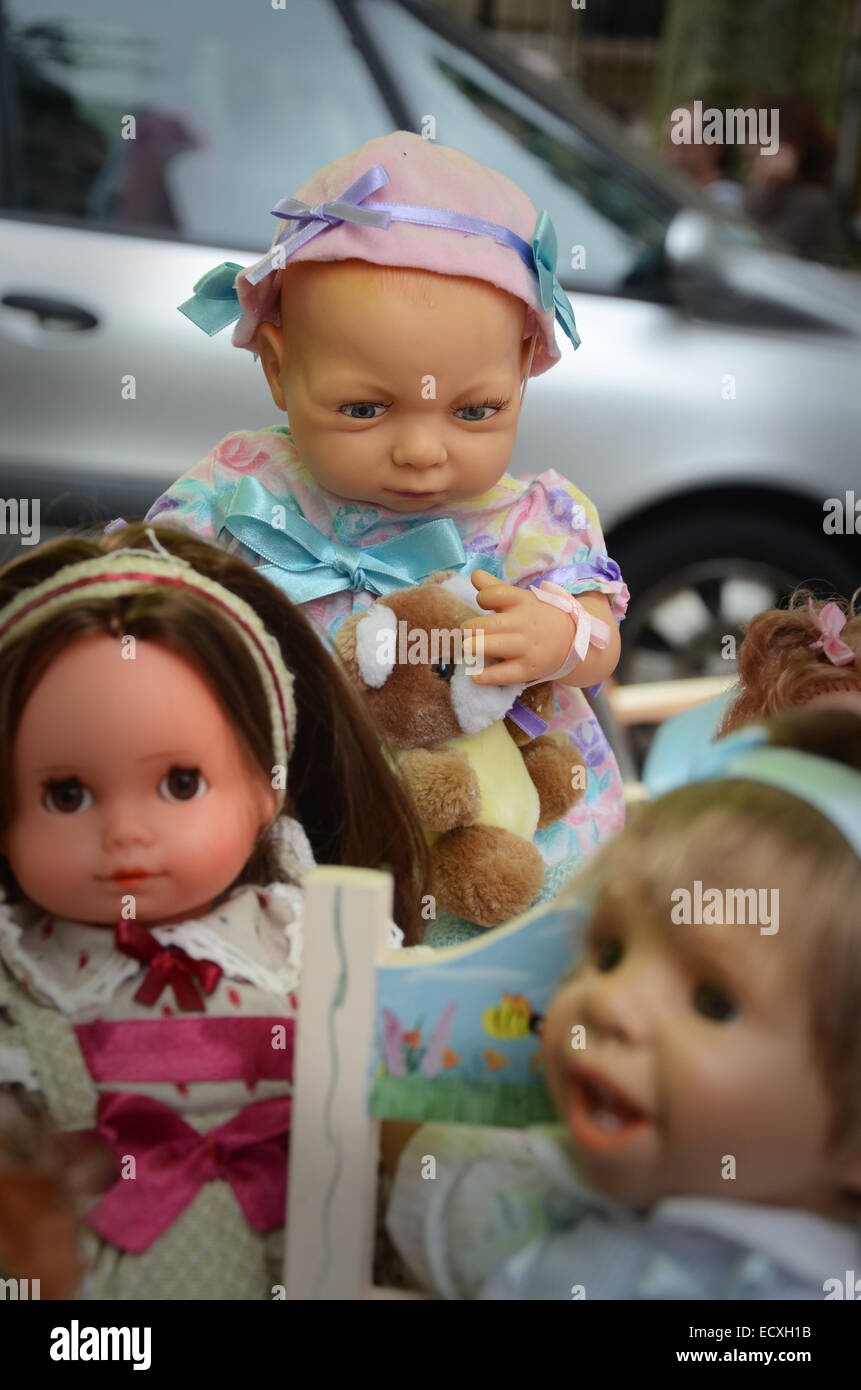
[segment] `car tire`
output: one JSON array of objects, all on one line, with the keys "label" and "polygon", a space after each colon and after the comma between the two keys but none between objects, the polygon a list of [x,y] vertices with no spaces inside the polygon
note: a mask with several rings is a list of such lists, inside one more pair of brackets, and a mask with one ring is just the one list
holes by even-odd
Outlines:
[{"label": "car tire", "polygon": [[[649,644],[648,617],[656,606],[687,585],[697,587],[709,597],[709,584],[718,585],[736,573],[761,578],[765,586],[773,585],[777,601],[802,584],[824,596],[837,593],[849,599],[861,583],[861,567],[853,564],[840,537],[818,536],[807,526],[793,518],[778,515],[765,518],[759,511],[745,515],[736,506],[674,515],[664,523],[652,524],[639,535],[626,538],[610,549],[632,594],[627,617],[622,627],[622,654],[616,677],[623,682],[639,679],[638,645]],[[694,656],[677,662],[676,677],[706,674],[694,668]],[[731,630],[732,624],[721,624],[718,612],[714,629]]]}]

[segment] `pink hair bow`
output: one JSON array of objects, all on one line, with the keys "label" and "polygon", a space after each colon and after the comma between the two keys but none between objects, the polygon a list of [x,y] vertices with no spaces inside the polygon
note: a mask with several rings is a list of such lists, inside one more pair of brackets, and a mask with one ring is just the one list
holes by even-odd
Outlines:
[{"label": "pink hair bow", "polygon": [[845,666],[855,660],[855,651],[838,636],[848,620],[836,602],[830,602],[817,614],[812,599],[808,599],[810,611],[821,634],[818,640],[808,645],[810,651],[821,651],[834,666]]}]

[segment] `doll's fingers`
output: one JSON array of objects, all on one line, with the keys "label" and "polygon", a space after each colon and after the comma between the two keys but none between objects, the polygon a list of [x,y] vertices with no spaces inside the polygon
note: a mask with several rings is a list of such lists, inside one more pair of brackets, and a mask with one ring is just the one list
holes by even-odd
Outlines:
[{"label": "doll's fingers", "polygon": [[476,589],[481,590],[487,589],[491,585],[499,583],[498,577],[485,570],[479,568],[471,572],[470,579]]},{"label": "doll's fingers", "polygon": [[515,633],[486,634],[483,643],[475,639],[467,638],[464,643],[464,654],[471,659],[494,660],[499,661],[521,659],[526,655],[528,645],[525,638]]},{"label": "doll's fingers", "polygon": [[[505,595],[491,601],[493,591],[487,590],[491,597],[486,599],[487,607],[497,607],[499,613],[482,613],[475,617],[467,617],[460,626],[464,629],[472,627],[485,627],[489,630],[503,621],[510,620],[508,615],[517,606],[517,598],[510,599]],[[483,602],[484,594],[475,601],[479,603]]]},{"label": "doll's fingers", "polygon": [[478,685],[504,685],[519,684],[530,680],[532,676],[521,660],[507,660],[495,662],[486,666],[481,670],[471,674],[471,679]]},{"label": "doll's fingers", "polygon": [[493,587],[489,587],[476,595],[476,603],[483,608],[504,611],[519,605],[523,599],[523,593],[514,586],[498,582]]}]

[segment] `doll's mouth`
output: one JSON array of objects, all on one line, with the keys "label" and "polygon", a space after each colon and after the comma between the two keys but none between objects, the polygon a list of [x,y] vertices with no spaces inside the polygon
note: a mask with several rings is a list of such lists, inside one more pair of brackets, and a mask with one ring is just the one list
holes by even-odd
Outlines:
[{"label": "doll's mouth", "polygon": [[407,498],[425,499],[441,495],[440,491],[420,491],[406,490],[384,489],[396,496]]},{"label": "doll's mouth", "polygon": [[113,883],[125,885],[135,882],[141,882],[148,879],[162,877],[162,874],[135,867],[119,870],[110,875],[98,878],[102,882]]},{"label": "doll's mouth", "polygon": [[569,1125],[575,1141],[586,1150],[596,1153],[612,1153],[624,1147],[646,1130],[653,1123],[652,1118],[605,1077],[595,1072],[578,1069],[573,1078],[573,1087],[568,1106]]}]

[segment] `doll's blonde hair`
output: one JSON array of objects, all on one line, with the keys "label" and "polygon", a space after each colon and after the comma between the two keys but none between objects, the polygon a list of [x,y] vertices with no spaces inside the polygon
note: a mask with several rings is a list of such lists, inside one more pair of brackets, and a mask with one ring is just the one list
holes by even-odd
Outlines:
[{"label": "doll's blonde hair", "polygon": [[[679,885],[699,879],[705,887],[780,886],[780,935],[802,964],[810,986],[810,1027],[814,1052],[833,1105],[830,1141],[836,1152],[853,1152],[861,1143],[861,858],[836,827],[814,807],[772,786],[744,780],[714,780],[684,786],[638,808],[622,833],[594,857],[561,897],[560,906],[590,891],[595,894],[593,914],[647,912],[658,923],[669,923],[671,895]],[[861,717],[841,709],[785,713],[767,722],[770,743],[833,759],[861,773]]]}]

